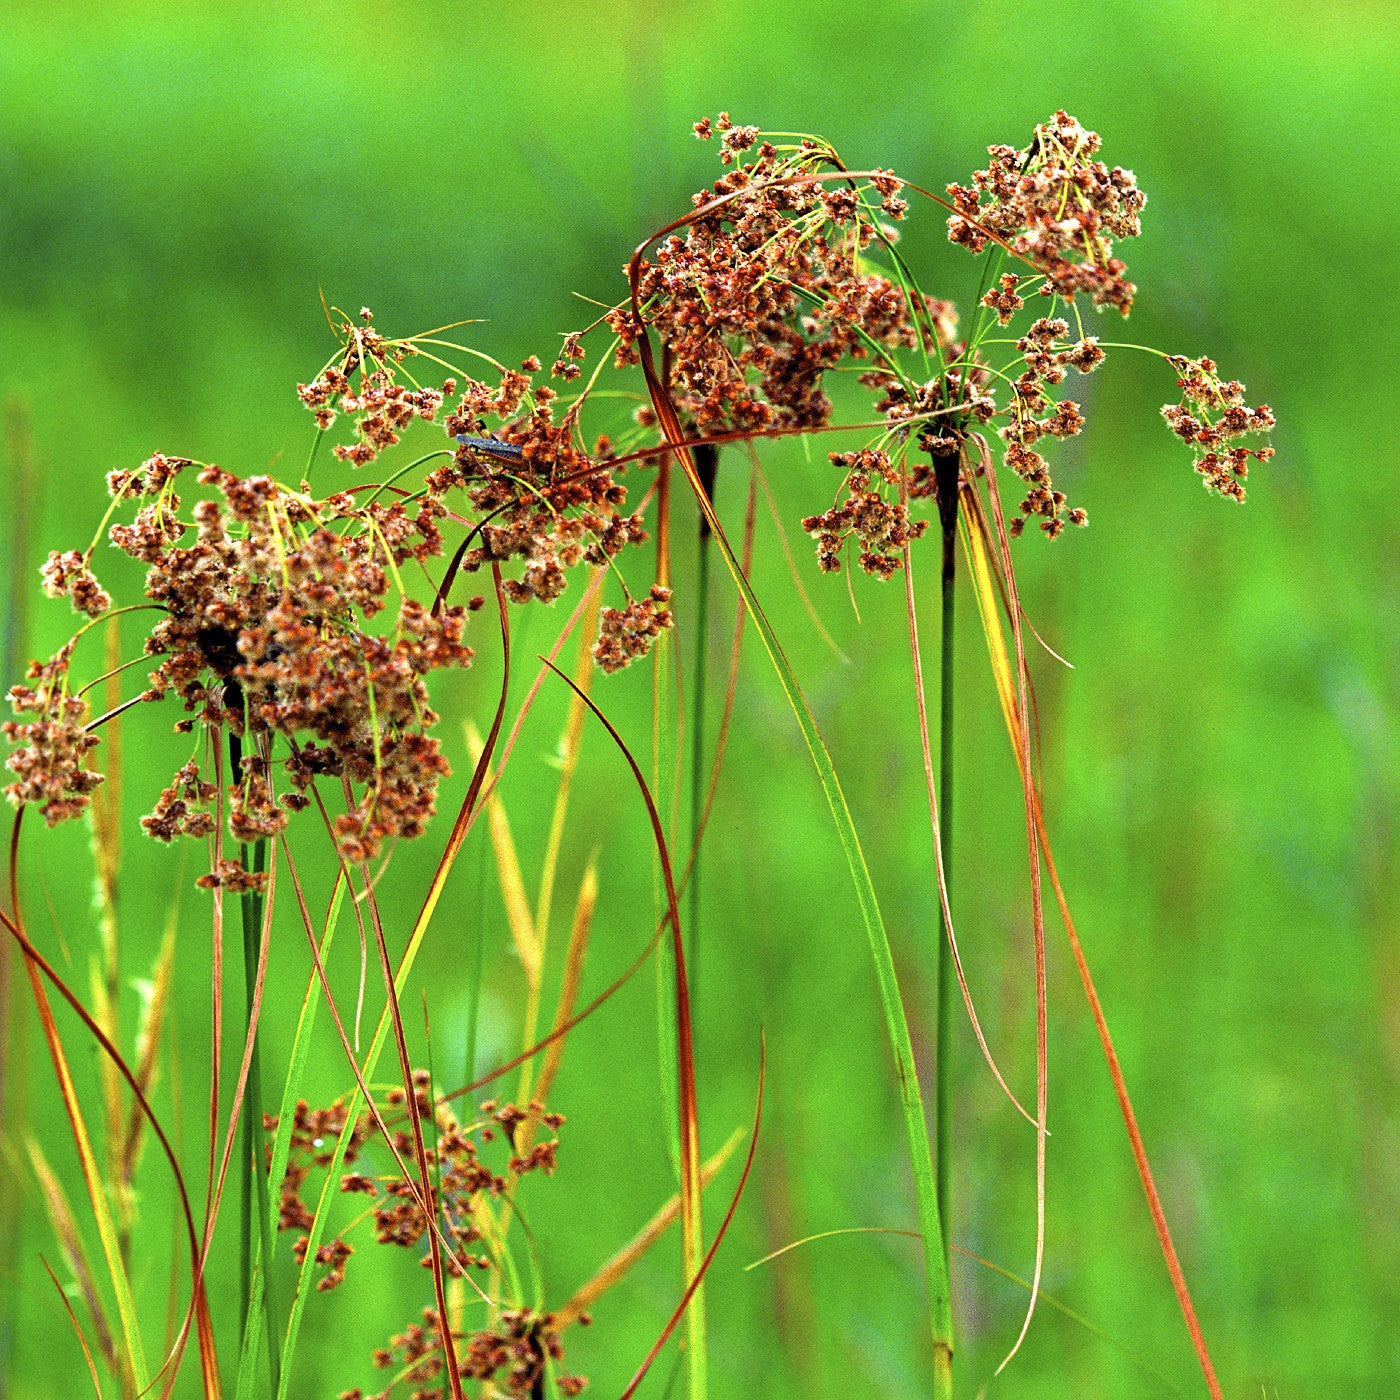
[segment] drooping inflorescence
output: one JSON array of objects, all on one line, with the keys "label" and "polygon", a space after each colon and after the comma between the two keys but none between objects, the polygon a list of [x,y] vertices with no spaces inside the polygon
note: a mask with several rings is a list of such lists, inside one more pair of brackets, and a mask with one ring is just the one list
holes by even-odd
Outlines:
[{"label": "drooping inflorescence", "polygon": [[[249,751],[226,794],[231,835],[244,842],[274,835],[286,825],[286,813],[308,805],[307,790],[319,775],[337,779],[359,795],[333,822],[342,856],[353,861],[372,858],[387,837],[419,835],[433,811],[436,785],[448,769],[436,737],[425,677],[434,670],[468,665],[473,651],[463,642],[467,606],[430,610],[394,587],[400,568],[441,554],[440,504],[364,501],[346,491],[318,501],[265,476],[242,478],[215,466],[201,469],[197,481],[213,493],[193,506],[193,540],[172,486],[181,470],[165,460],[154,481],[149,463],[135,479],[116,477],[114,490],[146,500],[134,526],[114,526],[113,543],[149,564],[145,595],[165,612],[146,641],[146,652],[159,660],[144,699],[176,695],[190,715],[176,729],[229,727]],[[208,824],[196,815],[209,790],[182,772],[143,825],[155,837],[205,833]],[[396,601],[391,629],[375,630],[372,620]]]},{"label": "drooping inflorescence", "polygon": [[[436,1217],[431,1224],[421,1205],[421,1180],[392,1171],[375,1173],[362,1168],[377,1135],[370,1113],[364,1112],[352,1125],[344,1099],[317,1110],[300,1100],[295,1107],[287,1169],[280,1187],[279,1230],[296,1234],[292,1251],[299,1264],[306,1260],[316,1214],[306,1197],[335,1159],[337,1141],[344,1139],[341,1193],[366,1199],[375,1243],[419,1253],[425,1268],[430,1260],[422,1248],[429,1227],[439,1230],[445,1250],[444,1270],[451,1277],[488,1272],[500,1263],[487,1228],[491,1206],[516,1191],[525,1176],[554,1173],[564,1117],[538,1104],[482,1103],[477,1121],[463,1124],[447,1104],[434,1101],[428,1071],[414,1070],[412,1080],[418,1115],[433,1126],[433,1144],[429,1151]],[[547,1310],[503,1309],[495,1323],[469,1333],[453,1329],[459,1378],[493,1383],[492,1395],[523,1398],[538,1394],[546,1366],[564,1358],[559,1326]],[[450,1394],[439,1314],[430,1309],[370,1356],[375,1368],[394,1372],[387,1386],[369,1398],[359,1388],[343,1394],[361,1400],[388,1400],[402,1383],[423,1400]],[[316,1246],[317,1290],[328,1293],[343,1284],[356,1249],[342,1233]],[[412,1155],[412,1138],[407,1126],[391,1126],[392,1145],[401,1160]],[[386,1093],[386,1109],[405,1121],[406,1092],[397,1086]],[[579,1395],[587,1383],[581,1376],[560,1376],[556,1383],[565,1395]],[[501,1168],[488,1165],[486,1157],[498,1141],[507,1158]],[[273,1133],[278,1120],[268,1115],[264,1128]],[[548,1135],[535,1142],[530,1135],[542,1128]]]},{"label": "drooping inflorescence", "polygon": [[[627,460],[606,434],[585,445],[581,418],[597,374],[572,398],[543,382],[537,355],[481,381],[439,359],[440,338],[386,338],[367,311],[332,319],[339,349],[298,393],[323,434],[348,423],[334,459],[361,471],[397,445],[414,421],[441,423],[451,443],[417,481],[368,483],[316,497],[309,488],[157,454],[136,470],[110,473],[110,492],[135,515],[112,526],[111,543],[148,566],[146,598],[163,612],[144,647],[158,661],[144,699],[176,694],[195,724],[237,735],[246,751],[221,791],[202,767],[185,762],[144,823],[154,837],[209,836],[216,807],[239,842],[276,835],[322,777],[340,798],[332,829],[343,857],[361,861],[424,829],[447,768],[425,682],[432,671],[468,665],[467,605],[444,602],[456,575],[500,570],[502,595],[517,604],[557,601],[575,568],[610,568],[649,533],[622,480]],[[1138,233],[1145,199],[1130,172],[1098,160],[1100,138],[1061,110],[1021,149],[997,145],[968,185],[950,185],[949,239],[994,259],[965,333],[953,302],[926,294],[896,247],[909,187],[888,169],[852,174],[827,143],[811,136],[782,144],[724,115],[694,125],[702,140],[718,135],[723,175],[693,197],[693,211],[636,264],[632,293],[587,329],[565,335],[550,376],[564,386],[580,379],[586,334],[606,325],[618,369],[636,365],[642,335],[658,345],[662,389],[692,438],[803,435],[834,427],[829,375],[853,369],[881,426],[862,448],[828,453],[843,482],[835,502],[803,520],[825,572],[849,558],[878,580],[891,578],[926,529],[940,460],[963,457],[972,438],[997,434],[1004,467],[1025,486],[1010,533],[1034,520],[1048,538],[1088,518],[1054,483],[1045,446],[1083,431],[1084,404],[1059,392],[1070,371],[1086,376],[1104,361],[1106,347],[1081,324],[1082,302],[1128,314],[1136,290],[1113,243]],[[84,702],[69,687],[70,646],[13,691],[11,801],[40,803],[49,823],[82,812],[101,777],[85,765],[94,743]],[[1273,448],[1238,441],[1273,428],[1269,407],[1249,408],[1239,382],[1221,379],[1212,360],[1169,356],[1182,396],[1162,410],[1210,489],[1242,501],[1249,459],[1267,460]],[[669,589],[662,580],[603,610],[594,657],[605,672],[642,658],[673,622]],[[44,588],[93,620],[113,605],[92,571],[90,550],[52,553],[42,572]],[[631,457],[656,462],[657,412],[649,402],[636,411]],[[431,607],[404,580],[450,558]],[[186,510],[174,486],[193,473],[205,495]],[[224,862],[204,882],[240,884],[255,878]],[[424,386],[410,371],[425,362],[453,372]]]},{"label": "drooping inflorescence", "polygon": [[[415,489],[383,482],[317,496],[309,488],[157,453],[137,468],[108,473],[115,510],[131,512],[108,531],[111,545],[147,565],[145,597],[159,614],[142,647],[156,664],[141,700],[179,699],[186,713],[175,729],[234,735],[243,753],[221,789],[206,762],[185,762],[142,824],[157,840],[211,836],[220,810],[235,841],[254,842],[282,832],[289,814],[308,805],[317,779],[326,779],[335,843],[347,861],[371,860],[388,840],[418,836],[434,812],[437,786],[448,771],[426,682],[431,672],[468,666],[474,652],[464,639],[468,614],[483,601],[426,603],[406,583],[445,553],[442,523],[450,518],[460,530],[448,577],[516,565],[501,589],[514,602],[553,602],[564,590],[569,568],[604,565],[648,535],[610,469],[578,445],[575,415],[556,422],[554,389],[531,382],[540,362],[532,356],[492,387],[466,376],[448,376],[440,388],[405,387],[399,378],[417,346],[381,337],[363,311],[358,324],[341,319],[342,350],[299,394],[324,433],[347,415],[353,440],[334,447],[336,460],[361,468],[395,445],[411,420],[442,417],[454,444]],[[85,765],[99,737],[88,729],[88,705],[69,688],[71,644],[10,693],[17,715],[2,731],[19,748],[9,758],[11,802],[40,803],[49,824],[82,812],[102,776]],[[654,595],[606,613],[598,661],[612,670],[642,654],[671,616]],[[44,589],[96,620],[113,605],[92,571],[89,552],[52,553],[42,572]],[[199,883],[238,891],[263,882],[237,862],[217,859]],[[492,456],[471,446],[487,430],[509,449]],[[200,498],[185,505],[189,482]]]},{"label": "drooping inflorescence", "polygon": [[1072,301],[1079,292],[1088,293],[1096,304],[1129,313],[1136,287],[1125,277],[1125,264],[1113,254],[1112,239],[1137,236],[1146,196],[1137,188],[1133,172],[1092,159],[1101,147],[1101,138],[1062,110],[1050,122],[1037,126],[1030,146],[1020,151],[1005,145],[990,146],[988,168],[975,172],[970,186],[951,184],[946,188],[956,211],[948,220],[949,238],[978,254],[993,240],[1045,278],[1040,294]]},{"label": "drooping inflorescence", "polygon": [[1243,503],[1249,458],[1266,461],[1274,454],[1271,446],[1248,448],[1231,442],[1240,437],[1268,432],[1275,426],[1275,418],[1267,403],[1250,409],[1244,401],[1245,387],[1237,381],[1220,381],[1214,361],[1205,357],[1195,361],[1183,356],[1169,356],[1169,362],[1179,373],[1178,385],[1182,391],[1182,403],[1166,405],[1161,412],[1176,435],[1193,448],[1196,468],[1208,489]]},{"label": "drooping inflorescence", "polygon": [[[874,214],[898,221],[907,209],[898,179],[888,172],[842,185],[828,185],[812,178],[831,157],[830,148],[810,140],[784,152],[721,115],[717,127],[703,121],[695,126],[702,139],[721,131],[721,161],[736,168],[693,197],[696,215],[640,264],[637,297],[644,319],[639,325],[629,305],[615,309],[608,321],[619,337],[618,363],[636,363],[636,336],[649,329],[665,347],[669,390],[680,413],[702,435],[730,431],[817,428],[830,422],[831,404],[823,390],[823,375],[844,359],[866,360],[886,347],[912,348],[928,330],[929,312],[911,307],[897,282],[866,265],[864,254],[876,236],[892,237],[892,229],[877,230]],[[757,144],[752,161],[738,161]]]},{"label": "drooping inflorescence", "polygon": [[[702,139],[722,132],[721,162],[733,169],[694,199],[698,214],[643,266],[638,291],[644,321],[666,348],[671,396],[698,432],[804,430],[828,425],[832,406],[821,390],[823,375],[853,362],[890,429],[871,446],[890,462],[876,475],[909,503],[935,495],[931,468],[914,447],[935,456],[954,451],[986,424],[1003,442],[1003,463],[1027,488],[1009,528],[1016,535],[1033,519],[1050,539],[1088,515],[1055,486],[1041,443],[1078,435],[1085,423],[1082,403],[1053,392],[1071,370],[1088,375],[1106,358],[1098,336],[1084,333],[1077,297],[1128,315],[1136,290],[1113,243],[1137,235],[1146,200],[1130,171],[1100,161],[1101,138],[1061,110],[1021,149],[997,145],[968,185],[950,184],[950,241],[1020,267],[990,276],[967,338],[959,339],[954,305],[923,293],[895,246],[896,230],[883,219],[902,219],[908,208],[892,171],[854,178],[827,144],[811,138],[780,147],[725,115],[695,125]],[[1196,449],[1197,467],[1212,488],[1240,499],[1247,456],[1266,459],[1272,449],[1230,446],[1226,439],[1271,428],[1272,414],[1244,407],[1240,385],[1217,380],[1212,362],[1170,358],[1182,377],[1184,405],[1165,410],[1174,429]],[[862,484],[841,503],[803,523],[817,540],[822,569],[837,569],[857,516],[867,524],[906,507],[876,503]],[[900,568],[905,540],[896,529],[894,548],[858,550],[860,566],[881,579]],[[639,330],[625,307],[613,317],[628,361]],[[1025,313],[1031,324],[1009,341],[993,337]],[[1026,310],[1036,294],[1051,304],[1039,315]],[[1000,345],[1014,346],[1017,358],[1001,363]],[[832,453],[832,463],[846,468],[851,454]]]},{"label": "drooping inflorescence", "polygon": [[5,720],[0,730],[16,748],[6,765],[17,777],[4,791],[14,805],[38,804],[49,827],[84,812],[103,776],[85,765],[87,757],[99,739],[85,728],[88,708],[83,698],[68,693],[68,673],[73,647],[68,644],[47,663],[31,662],[26,678],[38,685],[17,684],[9,692],[9,701],[19,720]]}]

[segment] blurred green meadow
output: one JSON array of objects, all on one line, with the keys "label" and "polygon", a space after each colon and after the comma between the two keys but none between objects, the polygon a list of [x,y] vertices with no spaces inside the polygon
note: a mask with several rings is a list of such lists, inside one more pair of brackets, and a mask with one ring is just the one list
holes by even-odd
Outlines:
[{"label": "blurred green meadow", "polygon": [[[827,136],[855,169],[880,165],[938,191],[1063,107],[1094,129],[1149,195],[1142,237],[1123,252],[1141,291],[1130,323],[1100,333],[1216,360],[1277,412],[1276,458],[1254,470],[1245,508],[1206,495],[1157,411],[1176,391],[1159,360],[1117,352],[1087,391],[1088,428],[1060,461],[1092,528],[1017,546],[1022,599],[1038,631],[1073,669],[1036,650],[1048,827],[1226,1395],[1267,1398],[1400,1395],[1400,901],[1397,897],[1397,634],[1393,334],[1400,298],[1384,268],[1395,230],[1400,31],[1392,4],[1063,4],[593,3],[539,6],[12,3],[0,19],[0,388],[12,428],[2,457],[8,683],[72,632],[68,605],[37,597],[37,566],[50,549],[85,548],[106,509],[104,475],[158,451],[298,477],[313,431],[294,391],[334,350],[320,303],[372,307],[380,330],[401,336],[466,318],[472,343],[509,363],[540,354],[622,292],[621,263],[718,172],[689,125],[704,114]],[[913,1227],[914,1199],[866,939],[827,809],[771,668],[751,633],[706,859],[698,1050],[704,1152],[750,1121],[766,1033],[767,1097],[755,1172],[708,1278],[714,1397],[919,1396],[926,1387],[917,1242],[889,1233],[826,1238],[747,1273],[743,1267],[796,1238],[854,1226]],[[1204,1395],[1153,1234],[1078,978],[1050,919],[1050,1121],[1046,1290],[1097,1331],[1043,1303],[1020,1357],[991,1379],[1019,1327],[1025,1292],[981,1264],[954,1258],[959,1394],[1023,1398]],[[822,578],[798,523],[836,489],[822,447],[760,446],[803,582],[835,647],[817,635],[761,507],[754,577],[831,745],[879,888],[925,1065],[931,1054],[936,897],[900,586]],[[552,1106],[567,1114],[557,1178],[529,1199],[547,1300],[564,1301],[673,1192],[657,1048],[657,979],[647,970],[572,1034]],[[987,1036],[1018,1093],[1034,1086],[1034,992],[1022,801],[970,599],[961,599],[955,917]],[[65,1277],[24,1146],[37,1138],[87,1222],[82,1185],[23,975],[12,956],[0,1195],[0,1396],[44,1400],[88,1387],[82,1352],[39,1258]],[[127,1036],[164,929],[178,901],[176,1036],[155,1100],[198,1165],[209,1058],[209,931],[195,866],[134,827],[187,753],[162,706],[126,715],[121,930]],[[465,1081],[466,990],[481,953],[480,1070],[515,1052],[524,993],[483,823],[459,861],[403,1005],[429,1004],[437,1078]],[[640,952],[654,929],[650,830],[621,757],[596,725],[588,728],[555,902],[557,947],[584,864],[597,851],[601,889],[583,995],[598,993]],[[959,1019],[953,1242],[1025,1278],[1034,1255],[1034,1135],[1000,1094]],[[432,1301],[427,1272],[376,1259],[367,1235],[341,1291],[311,1301],[293,1394],[318,1397],[377,1383],[368,1354]],[[97,940],[87,833],[27,820],[19,864],[30,930],[78,990],[87,988]],[[568,1356],[600,1397],[619,1393],[679,1299],[679,1241],[671,1236],[598,1304]],[[565,690],[547,683],[502,787],[527,875],[546,842]],[[134,1281],[157,1355],[171,1268],[185,1285],[167,1170],[147,1152]],[[939,210],[917,201],[901,246],[929,290],[967,305],[980,268],[946,240]],[[274,944],[264,1025],[268,1064],[285,1061],[308,971],[305,941],[293,920]],[[473,670],[436,691],[462,785],[465,722],[490,725],[500,652],[483,629]],[[398,851],[380,896],[401,947],[446,828]],[[650,667],[598,678],[594,695],[641,755],[650,747]],[[524,609],[516,628],[517,702],[557,619]],[[322,1095],[348,1087],[342,1051],[327,1029],[310,1072]],[[60,1021],[95,1114],[96,1059],[75,1018]],[[722,572],[710,631],[722,675],[734,601]],[[238,1306],[233,1246],[211,1280],[216,1321]],[[744,510],[737,455],[717,504],[736,539]],[[926,640],[937,637],[934,551],[919,558]],[[694,535],[683,513],[676,560],[681,638]],[[99,550],[98,576],[134,597],[140,572]],[[732,1164],[706,1198],[711,1230],[737,1180]],[[674,1341],[641,1392],[661,1396],[674,1364]],[[352,997],[357,960],[346,934],[336,975]],[[38,471],[22,500],[16,460],[28,449]]]}]

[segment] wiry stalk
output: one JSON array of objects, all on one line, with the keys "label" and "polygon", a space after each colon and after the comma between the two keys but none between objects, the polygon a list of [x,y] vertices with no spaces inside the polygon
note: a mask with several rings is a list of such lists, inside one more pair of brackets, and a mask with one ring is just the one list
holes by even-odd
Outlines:
[{"label": "wiry stalk", "polygon": [[[925,1111],[914,1061],[913,1048],[887,933],[850,810],[829,753],[785,653],[702,488],[688,449],[682,447],[677,455],[714,533],[714,538],[769,655],[808,748],[835,822],[860,907],[872,954],[893,1058],[915,1181],[928,1296],[928,1320],[934,1359],[934,1400],[951,1400],[953,1351],[950,1294]],[[638,343],[652,401],[671,444],[684,443],[684,434],[671,402],[662,389],[649,343],[644,336]],[[635,294],[636,257],[630,271]]]},{"label": "wiry stalk", "polygon": [[[699,927],[701,858],[700,843],[705,798],[704,729],[707,667],[711,540],[712,534],[708,518],[701,511],[698,532],[696,590],[694,609],[696,626],[692,672],[691,706],[690,827],[692,847],[689,871],[686,953],[692,1001],[692,1015],[697,1017],[700,974],[700,946]],[[693,450],[696,471],[709,499],[713,502],[719,448],[711,444],[700,444]]]},{"label": "wiry stalk", "polygon": [[[697,549],[697,576],[695,604],[696,629],[691,688],[691,715],[690,828],[692,847],[690,859],[685,973],[691,1002],[690,1017],[693,1028],[697,1010],[700,937],[699,923],[701,858],[700,845],[704,783],[704,723],[708,634],[710,527],[705,511],[701,512]],[[696,1287],[686,1316],[690,1353],[690,1394],[693,1400],[703,1400],[707,1394],[706,1321],[703,1286]],[[693,460],[707,495],[712,498],[719,449],[708,444],[696,447]],[[695,1193],[695,1237],[692,1256],[703,1247],[699,1213],[699,1189]],[[692,1258],[686,1262],[689,1280],[698,1278],[699,1260]],[[691,1169],[698,1169],[698,1143],[694,1143]]]},{"label": "wiry stalk", "polygon": [[[956,447],[934,455],[935,478],[942,539],[941,572],[939,824],[942,862],[948,887],[949,908],[952,897],[954,662],[955,575],[960,450]],[[951,1228],[950,1197],[952,1142],[951,1123],[952,1079],[951,1070],[953,965],[948,939],[949,931],[946,925],[939,941],[936,965],[937,1013],[935,1080],[935,1160],[937,1192],[946,1262],[949,1256]]]},{"label": "wiry stalk", "polygon": [[[240,1178],[241,1235],[240,1242],[240,1295],[244,1307],[243,1332],[258,1324],[253,1314],[256,1295],[251,1271],[256,1239],[260,1244],[263,1285],[260,1291],[261,1309],[266,1327],[269,1363],[274,1392],[279,1385],[280,1354],[273,1324],[270,1288],[273,1245],[262,1117],[263,1098],[260,1035],[254,1028],[252,1054],[242,1108],[243,1145]],[[250,1027],[256,1004],[259,951],[264,913],[261,891],[244,891],[240,899],[245,975],[246,1011],[245,1032]],[[240,843],[240,862],[244,869],[261,874],[266,870],[266,840],[259,840],[250,847]],[[242,774],[242,742],[231,730],[228,739],[232,772],[236,778]]]},{"label": "wiry stalk", "polygon": [[[11,489],[5,510],[10,522],[6,535],[7,604],[0,632],[0,683],[6,690],[21,679],[22,659],[29,647],[31,542],[44,475],[36,469],[30,430],[30,410],[27,400],[17,397],[7,398],[3,406],[3,464]],[[15,975],[15,958],[10,937],[0,938],[0,1120],[17,1143],[27,1131],[24,1017],[24,1004]],[[15,1278],[26,1214],[19,1206],[17,1173],[0,1173],[0,1217],[7,1225],[0,1235],[0,1277]],[[10,1309],[0,1319],[0,1400],[9,1395],[11,1355],[15,1336]]]}]

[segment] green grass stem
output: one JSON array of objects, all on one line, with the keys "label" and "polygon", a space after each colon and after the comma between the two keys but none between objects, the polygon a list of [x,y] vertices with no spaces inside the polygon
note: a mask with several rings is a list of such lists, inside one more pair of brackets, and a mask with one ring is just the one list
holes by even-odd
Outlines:
[{"label": "green grass stem", "polygon": [[[934,1395],[937,1400],[951,1400],[953,1347],[950,1286],[926,1115],[916,1071],[911,1038],[887,931],[851,813],[832,760],[796,675],[701,486],[687,452],[677,451],[727,565],[750,612],[808,748],[835,824],[856,894],[870,946],[894,1062],[917,1197],[920,1232],[923,1239],[930,1333],[934,1356]],[[653,399],[673,441],[684,441],[673,411],[654,384]]]},{"label": "green grass stem", "polygon": [[[939,836],[949,910],[952,906],[955,637],[955,598],[959,453],[955,452],[936,458],[936,478],[942,538],[940,664],[939,761]],[[937,991],[936,1059],[935,1063],[936,1173],[939,1214],[943,1226],[945,1267],[949,1260],[951,1229],[952,1101],[952,1029],[954,972],[948,930],[946,926],[937,943],[936,977]]]},{"label": "green grass stem", "polygon": [[[274,1255],[273,1222],[269,1197],[268,1176],[264,1169],[265,1145],[260,1031],[253,1024],[264,911],[263,892],[256,890],[245,892],[240,903],[243,940],[247,1028],[252,1030],[253,1047],[242,1110],[244,1146],[243,1201],[245,1221],[242,1250],[246,1261],[243,1296],[247,1306],[243,1328],[254,1326],[260,1311],[265,1329],[273,1388],[277,1387],[281,1372],[271,1289],[267,1285],[267,1270]],[[251,846],[252,870],[261,875],[267,868],[267,841],[259,840]],[[268,1262],[262,1266],[263,1285],[256,1298],[253,1280],[258,1258]],[[248,868],[248,847],[240,848],[244,867]],[[254,1221],[257,1227],[256,1240],[251,1230]]]}]

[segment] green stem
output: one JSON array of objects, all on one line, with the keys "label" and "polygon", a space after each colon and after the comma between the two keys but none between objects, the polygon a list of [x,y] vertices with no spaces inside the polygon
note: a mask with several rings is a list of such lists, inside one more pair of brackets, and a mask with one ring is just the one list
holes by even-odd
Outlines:
[{"label": "green stem", "polygon": [[[951,910],[953,867],[953,774],[955,569],[958,502],[959,449],[935,456],[935,477],[942,535],[941,604],[939,818],[941,857]],[[935,1068],[936,1182],[945,1258],[949,1257],[951,1229],[950,1196],[952,1144],[952,1043],[953,967],[947,928],[938,941],[936,1063]]]},{"label": "green stem", "polygon": [[[279,1383],[280,1351],[276,1343],[269,1276],[273,1258],[273,1246],[262,1117],[263,1096],[260,1035],[253,1022],[264,907],[261,890],[244,890],[240,899],[245,979],[245,1034],[253,1028],[253,1048],[241,1111],[242,1140],[240,1183],[241,1230],[240,1247],[240,1295],[244,1305],[240,1346],[245,1342],[248,1329],[257,1324],[253,1312],[261,1310],[266,1328],[269,1363],[274,1391]],[[239,844],[241,867],[261,875],[267,868],[267,842],[260,839],[251,845]],[[241,777],[243,756],[241,738],[230,731],[229,748],[232,772],[236,780]],[[255,1290],[253,1266],[255,1240],[260,1241],[261,1288]]]},{"label": "green stem", "polygon": [[[766,649],[808,748],[830,809],[848,866],[870,946],[894,1064],[915,1183],[929,1304],[928,1319],[934,1359],[934,1400],[951,1400],[953,1341],[948,1270],[929,1143],[927,1121],[914,1060],[912,1041],[900,993],[891,946],[848,804],[829,753],[791,665],[762,606],[729,543],[719,528],[708,498],[701,498],[701,506],[715,532],[714,538]],[[675,441],[684,438],[677,423],[669,423],[668,430]],[[692,476],[692,487],[698,489],[698,477]]]},{"label": "green stem", "polygon": [[[692,1017],[697,1019],[700,975],[700,921],[701,861],[700,840],[705,788],[704,767],[704,730],[707,669],[711,542],[712,534],[708,520],[702,511],[699,522],[695,606],[696,627],[692,671],[691,711],[690,824],[692,848],[687,907],[687,941],[686,954],[692,1004]],[[712,503],[717,469],[718,448],[710,444],[700,444],[693,450],[697,473]]]},{"label": "green stem", "polygon": [[[275,1391],[280,1379],[280,1350],[277,1344],[270,1275],[274,1254],[268,1180],[265,1159],[265,1137],[262,1117],[263,1093],[261,1063],[260,1031],[255,1030],[252,1055],[242,1111],[246,1166],[255,1188],[256,1221],[261,1245],[260,1267],[263,1275],[261,1306],[267,1333],[267,1344],[272,1384]],[[252,1021],[254,996],[256,991],[259,945],[264,914],[262,892],[254,890],[244,895],[243,921],[246,1001],[248,1023]],[[260,874],[266,870],[267,846],[266,840],[259,840],[252,846],[253,870]],[[251,1236],[245,1232],[249,1251],[253,1248]],[[254,1300],[250,1291],[245,1296],[251,1304]]]},{"label": "green stem", "polygon": [[[697,546],[696,627],[691,699],[690,829],[693,846],[689,879],[686,959],[692,1028],[696,1025],[699,986],[700,828],[703,800],[704,724],[708,638],[709,574],[711,532],[708,517],[701,511]],[[703,1288],[697,1288],[687,1315],[690,1350],[690,1394],[693,1400],[703,1400],[707,1395],[706,1321]],[[719,448],[703,443],[694,449],[695,466],[708,498],[712,501]],[[697,1227],[696,1248],[703,1251],[703,1239]],[[692,1029],[692,1056],[696,1032]],[[698,1160],[691,1165],[698,1170]]]}]

